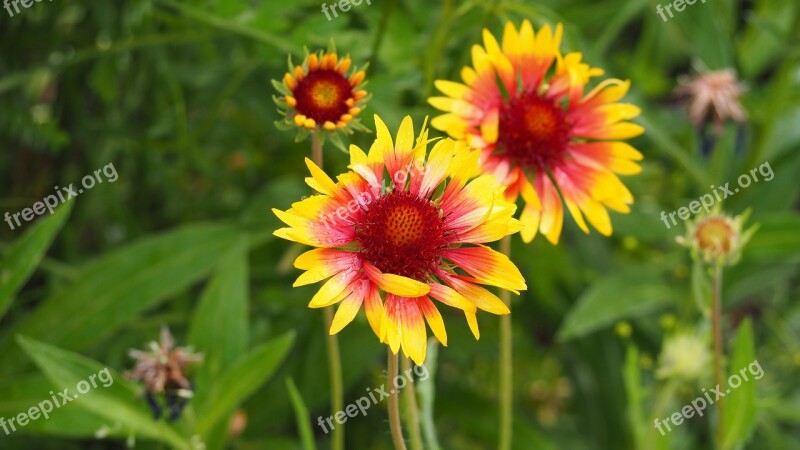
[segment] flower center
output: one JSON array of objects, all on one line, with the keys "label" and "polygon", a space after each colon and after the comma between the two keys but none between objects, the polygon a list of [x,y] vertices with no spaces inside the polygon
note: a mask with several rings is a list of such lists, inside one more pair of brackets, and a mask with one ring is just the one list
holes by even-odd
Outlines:
[{"label": "flower center", "polygon": [[296,108],[298,112],[320,123],[327,121],[336,122],[350,109],[345,102],[354,95],[347,79],[335,70],[318,70],[310,73],[299,82],[294,92],[294,96],[297,101]]},{"label": "flower center", "polygon": [[403,191],[395,191],[381,197],[370,203],[362,223],[356,225],[355,230],[359,241],[362,245],[362,254],[366,260],[383,272],[404,276],[422,281],[435,269],[441,258],[440,250],[445,246],[443,220],[440,216],[438,209],[427,200],[413,196]]},{"label": "flower center", "polygon": [[734,232],[733,228],[725,219],[718,217],[712,217],[697,225],[695,232],[695,239],[700,250],[706,252],[714,257],[722,257],[727,255],[731,250],[734,238]]},{"label": "flower center", "polygon": [[498,149],[509,157],[515,163],[526,168],[541,169],[547,169],[558,165],[562,162],[569,139],[571,127],[562,108],[553,101],[542,97],[534,93],[524,93],[505,104],[500,113],[499,122]]}]

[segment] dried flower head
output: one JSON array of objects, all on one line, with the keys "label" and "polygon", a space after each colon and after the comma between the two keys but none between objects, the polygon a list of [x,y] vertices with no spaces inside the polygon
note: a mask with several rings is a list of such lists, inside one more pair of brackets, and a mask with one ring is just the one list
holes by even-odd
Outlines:
[{"label": "dried flower head", "polygon": [[321,137],[330,137],[337,146],[344,148],[337,131],[352,134],[354,130],[369,131],[365,126],[361,125],[357,117],[364,108],[368,99],[368,93],[363,89],[366,84],[365,75],[365,68],[352,67],[352,61],[348,55],[339,59],[332,43],[329,50],[308,54],[301,65],[294,65],[289,57],[289,69],[281,81],[272,80],[274,88],[282,95],[273,97],[284,119],[276,123],[279,129],[287,130],[299,128],[298,140],[305,138],[311,132],[320,132]]},{"label": "dried flower head", "polygon": [[174,420],[179,415],[183,405],[181,401],[192,397],[192,386],[185,372],[191,363],[202,361],[202,355],[194,354],[190,348],[182,347],[174,348],[174,341],[168,329],[165,325],[160,332],[160,343],[153,341],[149,343],[150,351],[130,350],[129,354],[136,362],[134,369],[125,373],[126,377],[143,383],[145,388],[148,401],[153,409],[156,418],[160,416],[160,405],[155,399],[155,394],[163,394],[167,402],[167,406],[171,412],[170,419]]},{"label": "dried flower head", "polygon": [[718,71],[702,73],[691,77],[684,76],[679,79],[680,86],[675,91],[677,95],[684,98],[687,106],[690,119],[696,126],[701,126],[712,120],[717,130],[726,122],[731,119],[740,123],[745,121],[746,115],[740,102],[740,96],[746,90],[746,86],[739,82],[732,68]]},{"label": "dried flower head", "polygon": [[698,257],[708,263],[731,265],[735,264],[740,258],[742,249],[756,230],[758,226],[754,226],[743,232],[743,225],[749,215],[749,211],[735,217],[730,217],[719,212],[719,208],[715,208],[710,214],[698,217],[695,221],[689,223],[686,236],[679,236],[676,240],[681,244],[691,249],[694,257]]}]

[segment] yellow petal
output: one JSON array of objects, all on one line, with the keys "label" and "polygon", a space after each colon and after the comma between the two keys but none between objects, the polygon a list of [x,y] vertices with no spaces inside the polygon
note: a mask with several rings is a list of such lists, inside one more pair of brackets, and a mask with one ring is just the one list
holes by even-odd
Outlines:
[{"label": "yellow petal", "polygon": [[478,326],[476,314],[472,312],[465,311],[465,314],[469,327],[473,334],[476,340],[480,340],[480,332]]},{"label": "yellow petal", "polygon": [[539,227],[539,223],[541,215],[541,211],[532,207],[525,206],[519,220],[522,222],[522,227],[520,234],[524,242],[528,243],[532,241],[537,233]]},{"label": "yellow petal", "polygon": [[511,313],[508,306],[499,298],[488,290],[477,285],[461,279],[453,279],[453,285],[456,290],[466,298],[472,302],[478,308],[493,314],[503,315]]},{"label": "yellow petal", "polygon": [[362,303],[362,298],[357,295],[350,295],[341,303],[336,312],[329,331],[332,336],[337,333],[353,320],[358,312]]},{"label": "yellow petal", "polygon": [[425,317],[428,324],[436,337],[443,346],[447,346],[447,336],[446,331],[442,317],[435,305],[426,297],[419,298],[419,307]]},{"label": "yellow petal", "polygon": [[[456,290],[448,286],[437,283],[430,283],[430,296],[439,301],[449,306],[471,312],[476,312],[476,306]],[[448,283],[452,278],[443,274],[442,276],[447,278]]]},{"label": "yellow petal", "polygon": [[584,211],[587,219],[599,232],[605,236],[610,236],[612,233],[612,227],[609,215],[605,208],[598,203],[586,197],[580,204],[581,209]]},{"label": "yellow petal", "polygon": [[[395,155],[406,155],[414,150],[414,135],[413,122],[410,116],[405,116],[401,123],[400,127],[397,133],[395,145]],[[400,156],[401,160],[402,156]]]},{"label": "yellow petal", "polygon": [[305,158],[306,164],[317,186],[311,186],[316,189],[321,193],[334,196],[339,190],[333,180],[309,158]]},{"label": "yellow petal", "polygon": [[433,118],[431,121],[431,126],[437,129],[445,132],[454,139],[459,139],[463,138],[465,129],[466,129],[467,125],[460,117],[452,113],[448,113]]},{"label": "yellow petal", "polygon": [[381,324],[382,318],[385,312],[379,291],[374,284],[370,284],[367,289],[367,292],[364,301],[365,312],[369,323],[374,333],[380,338],[381,336]]},{"label": "yellow petal", "polygon": [[642,126],[629,122],[622,122],[607,126],[585,133],[583,137],[601,140],[612,140],[633,138],[644,133],[644,129]]},{"label": "yellow petal", "polygon": [[314,239],[306,232],[293,228],[281,228],[274,231],[273,235],[280,238],[310,246],[317,246],[321,244]]},{"label": "yellow petal", "polygon": [[401,342],[404,352],[418,365],[423,365],[426,354],[427,335],[423,318],[415,302],[409,299],[403,299],[398,306],[398,317],[400,321],[401,337]]},{"label": "yellow petal", "polygon": [[443,93],[448,96],[453,98],[464,99],[469,91],[469,89],[466,85],[459,83],[450,81],[442,80],[436,80],[434,83],[437,88]]},{"label": "yellow petal", "polygon": [[526,176],[522,181],[521,194],[527,205],[535,209],[541,209],[541,202],[537,193],[527,178]]},{"label": "yellow petal", "polygon": [[[376,141],[379,145],[381,154],[387,154],[387,152],[391,152],[394,147],[393,141],[390,133],[387,127],[377,114],[373,117],[375,118],[376,133],[377,139]],[[372,153],[372,150],[369,152]]]},{"label": "yellow petal", "polygon": [[338,302],[347,294],[346,289],[348,286],[351,278],[350,274],[342,274],[333,277],[328,280],[313,297],[308,306],[311,308],[319,308],[329,306]]},{"label": "yellow petal", "polygon": [[363,267],[364,271],[369,278],[374,282],[383,290],[388,293],[394,294],[399,296],[412,298],[427,295],[430,291],[430,287],[426,284],[413,279],[398,275],[386,273],[381,273],[380,270],[366,262]]}]

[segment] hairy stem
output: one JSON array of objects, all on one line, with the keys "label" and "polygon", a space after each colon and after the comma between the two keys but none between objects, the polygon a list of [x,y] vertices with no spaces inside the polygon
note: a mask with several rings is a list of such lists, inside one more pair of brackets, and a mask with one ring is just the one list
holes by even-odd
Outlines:
[{"label": "hairy stem", "polygon": [[[399,394],[396,389],[393,389],[388,399],[388,411],[391,434],[395,450],[406,450],[405,442],[402,433],[401,423],[399,409]],[[388,355],[387,368],[387,380],[395,380],[398,374],[398,355],[393,353],[390,347],[387,346]]]},{"label": "hairy stem", "polygon": [[[404,399],[405,417],[406,425],[409,431],[410,446],[412,450],[424,450],[420,425],[418,407],[416,397],[416,390],[414,386],[413,380],[409,380],[409,382],[404,389]],[[402,368],[404,376],[411,373],[411,362],[409,358],[403,356],[402,361]]]},{"label": "hairy stem", "polygon": [[[723,368],[723,359],[724,355],[723,350],[721,322],[722,317],[721,298],[722,268],[722,264],[717,264],[714,270],[713,281],[713,297],[712,324],[714,347],[714,372],[715,382],[719,390],[724,389],[722,372]],[[717,448],[721,449],[723,441],[724,400],[724,399],[720,398],[716,402],[717,407],[718,419],[716,434]]]},{"label": "hairy stem", "polygon": [[[325,327],[324,332],[326,339],[326,345],[328,357],[329,380],[331,391],[331,414],[335,416],[336,413],[343,410],[343,388],[341,360],[337,335],[331,335],[329,331],[333,320],[334,314],[333,306],[328,306],[323,309]],[[322,143],[319,137],[316,133],[312,133],[312,160],[318,167],[322,168],[323,164],[323,152]],[[344,450],[344,428],[343,424],[334,428],[332,432],[332,439],[331,450]]]},{"label": "hairy stem", "polygon": [[[512,331],[511,314],[501,316],[500,341],[500,378],[499,383],[500,405],[500,424],[498,450],[507,450],[511,449],[513,418],[513,394],[512,389],[513,385],[512,370]],[[511,236],[505,236],[500,242],[500,252],[510,257],[511,249]],[[510,292],[506,290],[501,290],[500,295],[501,300],[510,308]]]}]

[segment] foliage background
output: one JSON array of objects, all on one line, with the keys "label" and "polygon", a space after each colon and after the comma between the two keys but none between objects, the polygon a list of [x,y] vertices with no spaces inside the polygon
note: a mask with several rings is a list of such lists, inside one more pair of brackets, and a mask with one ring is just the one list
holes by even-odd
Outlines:
[{"label": "foliage background", "polygon": [[[303,47],[324,48],[333,37],[340,52],[371,63],[368,78],[373,99],[363,114],[367,126],[376,112],[393,128],[409,113],[418,125],[435,111],[425,103],[437,78],[455,79],[484,26],[499,34],[505,20],[565,24],[564,48],[584,51],[584,59],[613,76],[633,80],[629,100],[641,106],[646,134],[634,143],[646,155],[642,174],[624,179],[637,199],[630,216],[613,215],[614,237],[584,236],[568,218],[560,246],[538,239],[528,247],[515,238],[513,254],[531,288],[514,302],[515,449],[641,449],[640,435],[653,432],[648,413],[662,385],[653,375],[663,338],[677,329],[707,330],[691,259],[673,240],[683,229],[666,229],[658,218],[768,160],[776,177],[754,185],[723,204],[733,214],[750,207],[760,227],[738,266],[726,271],[724,286],[726,336],[732,339],[744,318],[752,318],[755,354],[767,374],[758,384],[744,449],[800,449],[800,350],[798,178],[800,174],[800,3],[780,0],[698,2],[666,23],[655,13],[656,0],[472,1],[373,0],[328,21],[316,1],[176,0],[40,2],[12,17],[0,9],[0,212],[16,212],[111,162],[120,178],[86,192],[42,226],[1,227],[0,309],[0,416],[8,418],[43,400],[55,385],[94,372],[78,353],[120,372],[132,366],[126,351],[155,338],[161,325],[168,324],[179,342],[195,344],[215,361],[198,372],[196,410],[173,428],[157,427],[143,419],[148,412],[119,376],[116,394],[93,393],[10,436],[0,435],[0,449],[117,449],[133,433],[138,449],[167,448],[146,436],[187,435],[206,419],[209,448],[300,449],[299,431],[284,380],[293,378],[310,412],[306,426],[328,410],[328,390],[321,313],[305,307],[314,287],[291,289],[296,274],[289,261],[300,250],[270,236],[278,221],[268,211],[307,194],[302,161],[310,146],[274,129],[277,116],[269,80],[282,77],[288,52],[299,61]],[[497,319],[483,314],[481,340],[475,343],[459,313],[446,313],[451,346],[439,351],[434,417],[443,449],[492,449],[496,438]],[[743,127],[726,126],[708,155],[702,154],[699,135],[671,94],[680,73],[734,67],[749,87],[743,101],[750,118]],[[384,350],[361,317],[340,334],[347,404],[383,382]],[[347,423],[347,448],[387,449],[390,444],[383,405]],[[710,449],[709,418],[694,418],[669,435],[671,449]],[[225,444],[225,424],[239,402],[249,418],[245,433]],[[711,383],[710,377],[670,395],[668,411],[675,411]],[[328,147],[325,166],[334,172],[345,168],[345,155]],[[103,425],[111,428],[111,437],[99,441],[92,437]],[[327,448],[328,438],[312,425],[319,448]],[[632,335],[614,333],[619,321],[631,324]],[[227,405],[206,393],[213,389],[234,401]],[[352,142],[368,147],[371,136],[360,134]]]}]

